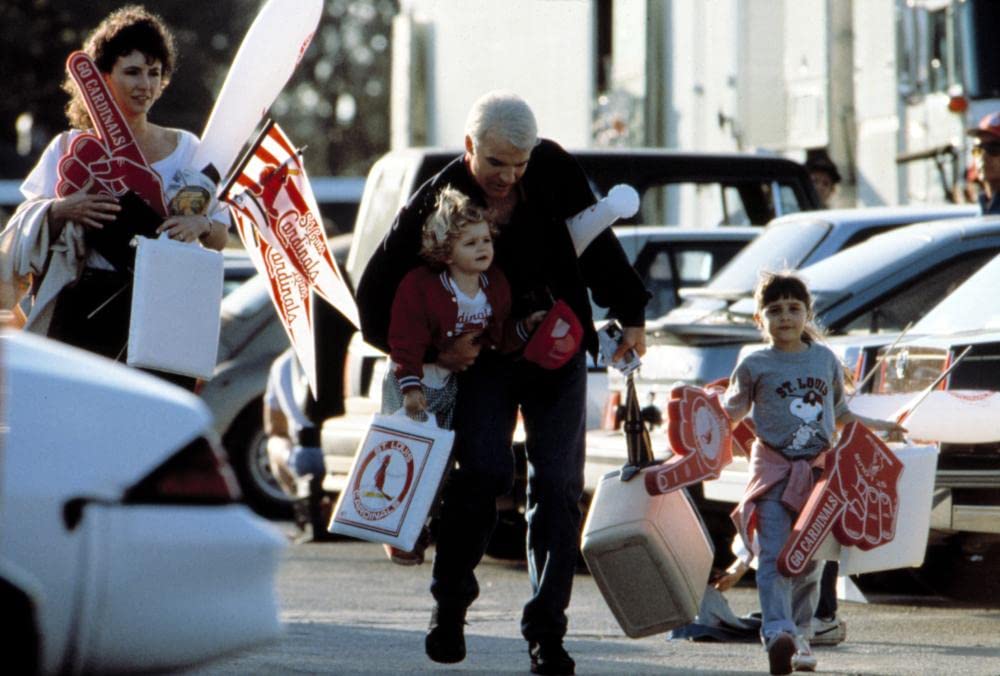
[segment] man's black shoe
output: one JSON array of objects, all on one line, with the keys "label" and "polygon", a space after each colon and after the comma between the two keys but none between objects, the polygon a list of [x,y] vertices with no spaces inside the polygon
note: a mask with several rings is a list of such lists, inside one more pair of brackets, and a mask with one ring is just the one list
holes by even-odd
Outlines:
[{"label": "man's black shoe", "polygon": [[425,641],[425,650],[428,657],[435,662],[444,663],[456,663],[464,660],[466,653],[464,630],[466,610],[446,607],[436,605],[433,610],[428,632]]},{"label": "man's black shoe", "polygon": [[529,642],[529,652],[532,673],[552,676],[557,675],[571,675],[575,673],[575,663],[563,647],[561,639],[551,639],[538,642],[533,641]]}]

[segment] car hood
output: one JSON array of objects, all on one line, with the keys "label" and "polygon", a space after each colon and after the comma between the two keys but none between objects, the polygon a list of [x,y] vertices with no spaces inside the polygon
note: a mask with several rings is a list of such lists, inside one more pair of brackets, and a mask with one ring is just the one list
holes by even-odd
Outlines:
[{"label": "car hood", "polygon": [[760,332],[754,325],[738,325],[722,323],[714,324],[693,323],[687,324],[664,324],[651,324],[647,329],[647,343],[653,345],[675,345],[706,346],[759,341],[762,337]]},{"label": "car hood", "polygon": [[45,467],[44,475],[10,477],[6,480],[34,486],[34,490],[54,495],[70,493],[115,500],[179,449],[211,429],[211,416],[204,404],[193,395],[158,378],[98,356],[29,333],[8,331],[0,334],[4,384],[3,411],[8,430],[6,451],[38,454],[45,461],[30,467]]}]

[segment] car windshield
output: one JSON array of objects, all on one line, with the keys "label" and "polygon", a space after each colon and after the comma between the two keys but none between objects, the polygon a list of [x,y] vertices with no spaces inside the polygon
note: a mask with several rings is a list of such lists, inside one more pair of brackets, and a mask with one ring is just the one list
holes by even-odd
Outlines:
[{"label": "car windshield", "polygon": [[912,328],[911,334],[957,333],[983,329],[1000,329],[1000,306],[996,303],[997,291],[1000,287],[1000,256],[998,256],[968,279],[936,306]]},{"label": "car windshield", "polygon": [[[708,284],[704,295],[713,297],[721,293],[736,292],[749,295],[756,284],[759,270],[796,269],[832,228],[828,222],[811,218],[777,221],[765,228],[764,232],[731,260]],[[691,295],[696,297],[701,294],[695,289]]]}]

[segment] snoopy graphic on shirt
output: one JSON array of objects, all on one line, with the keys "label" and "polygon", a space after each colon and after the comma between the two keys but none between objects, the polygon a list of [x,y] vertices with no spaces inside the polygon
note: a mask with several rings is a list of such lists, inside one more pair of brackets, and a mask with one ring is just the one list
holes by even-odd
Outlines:
[{"label": "snoopy graphic on shirt", "polygon": [[820,437],[821,425],[823,414],[823,397],[815,391],[808,391],[802,396],[793,397],[789,402],[789,412],[801,421],[792,438],[790,448],[794,450],[804,450],[815,437]]}]

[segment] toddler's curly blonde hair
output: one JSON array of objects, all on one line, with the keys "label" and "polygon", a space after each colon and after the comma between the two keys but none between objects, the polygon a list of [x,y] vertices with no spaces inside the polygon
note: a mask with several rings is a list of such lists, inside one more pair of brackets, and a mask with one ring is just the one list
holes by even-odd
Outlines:
[{"label": "toddler's curly blonde hair", "polygon": [[438,194],[434,210],[429,216],[422,227],[421,256],[433,265],[444,265],[451,256],[454,244],[460,237],[464,228],[485,221],[489,227],[491,236],[496,237],[497,231],[493,223],[492,212],[473,203],[470,198],[450,185],[446,185]]}]

